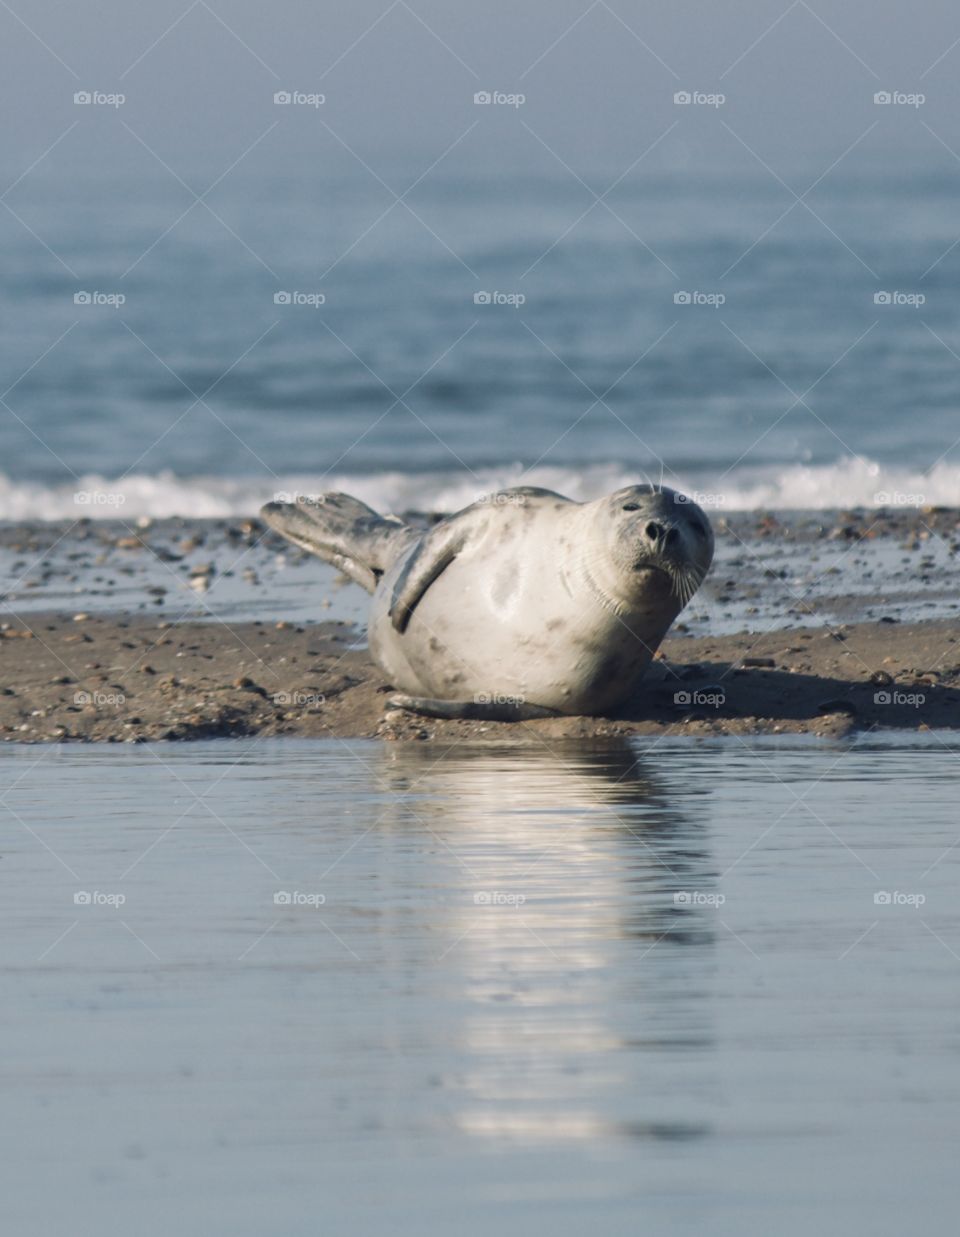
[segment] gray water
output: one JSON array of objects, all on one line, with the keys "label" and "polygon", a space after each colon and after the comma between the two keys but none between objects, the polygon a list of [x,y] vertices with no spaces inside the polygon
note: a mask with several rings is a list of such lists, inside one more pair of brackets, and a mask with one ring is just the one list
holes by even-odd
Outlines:
[{"label": "gray water", "polygon": [[900,1234],[917,1226],[948,1232],[955,1199],[960,1061],[957,754],[935,737],[927,744],[861,742],[569,748],[540,743],[488,748],[257,741],[92,750],[0,750],[0,800],[3,806],[2,1190],[9,1232],[158,1234],[561,1233]]},{"label": "gray water", "polygon": [[[587,467],[659,474],[662,465],[709,490],[740,485],[759,468],[775,506],[807,505],[802,478],[785,483],[784,470],[814,468],[829,506],[853,502],[846,466],[874,460],[883,471],[954,466],[958,392],[955,349],[956,191],[950,161],[909,176],[846,164],[816,187],[816,214],[789,212],[790,196],[768,175],[634,170],[608,199],[616,212],[592,210],[589,193],[562,169],[500,178],[440,169],[419,184],[410,200],[422,222],[399,210],[378,222],[390,200],[372,175],[344,171],[332,137],[324,141],[296,178],[243,166],[210,199],[222,222],[199,210],[184,216],[183,190],[170,176],[127,167],[115,145],[84,175],[60,164],[60,150],[12,190],[11,203],[28,228],[8,218],[0,236],[7,272],[0,294],[0,386],[10,410],[0,417],[0,450],[13,491],[0,484],[0,514],[44,515],[22,485],[87,487],[82,478],[96,475],[150,512],[197,513],[214,483],[250,479],[284,490],[293,475],[357,487],[373,476],[381,504],[408,492],[381,474],[423,478],[430,495],[458,479],[477,489],[509,469],[548,468],[558,488],[574,485]],[[125,297],[119,304],[75,304],[74,296]],[[519,304],[476,304],[475,295],[521,297]],[[280,294],[324,298],[318,304],[274,303]],[[920,298],[919,302],[875,304],[876,294]],[[723,298],[718,304],[676,303],[696,294]]]}]

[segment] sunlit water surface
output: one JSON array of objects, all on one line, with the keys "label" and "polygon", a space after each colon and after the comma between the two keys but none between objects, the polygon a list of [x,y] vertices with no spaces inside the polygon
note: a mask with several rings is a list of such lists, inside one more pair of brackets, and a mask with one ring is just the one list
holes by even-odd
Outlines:
[{"label": "sunlit water surface", "polygon": [[272,742],[0,752],[3,841],[2,1177],[10,1233],[251,1234],[523,1233],[902,1234],[916,1225],[950,1231],[955,1202],[960,1086],[960,933],[957,756],[942,744],[752,745],[733,740],[719,746],[499,747]]}]

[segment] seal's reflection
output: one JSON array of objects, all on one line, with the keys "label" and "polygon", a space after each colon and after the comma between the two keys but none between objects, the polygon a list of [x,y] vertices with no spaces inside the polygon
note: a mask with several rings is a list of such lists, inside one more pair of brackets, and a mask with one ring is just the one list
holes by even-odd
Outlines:
[{"label": "seal's reflection", "polygon": [[537,1140],[594,1136],[689,1137],[704,1131],[664,1085],[663,1054],[689,1056],[712,1046],[705,996],[714,935],[709,916],[674,901],[675,892],[709,888],[714,878],[704,832],[707,813],[690,810],[695,791],[685,785],[679,801],[655,766],[625,746],[586,748],[554,745],[543,747],[457,747],[438,757],[436,749],[409,744],[390,749],[385,759],[387,780],[405,829],[422,830],[444,876],[437,876],[436,965],[446,998],[462,1010],[459,1048],[468,1064],[452,1084],[465,1100],[455,1116],[459,1126],[474,1133]]}]

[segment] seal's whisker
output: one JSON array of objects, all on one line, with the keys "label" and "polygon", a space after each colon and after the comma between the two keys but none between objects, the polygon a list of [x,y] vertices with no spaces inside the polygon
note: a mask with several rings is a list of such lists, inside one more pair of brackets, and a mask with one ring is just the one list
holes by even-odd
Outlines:
[{"label": "seal's whisker", "polygon": [[679,567],[672,564],[666,564],[673,582],[673,590],[683,607],[687,605],[699,588],[705,575],[696,564],[689,564]]}]

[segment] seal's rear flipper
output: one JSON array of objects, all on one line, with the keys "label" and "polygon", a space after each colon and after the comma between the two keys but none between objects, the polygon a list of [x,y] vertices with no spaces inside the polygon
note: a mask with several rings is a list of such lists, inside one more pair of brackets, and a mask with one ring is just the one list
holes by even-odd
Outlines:
[{"label": "seal's rear flipper", "polygon": [[270,502],[261,509],[261,516],[268,525],[302,548],[332,564],[372,593],[379,578],[414,534],[410,528],[397,520],[384,518],[365,504],[349,495],[331,492],[313,499],[298,495],[296,502]]},{"label": "seal's rear flipper", "polygon": [[561,716],[557,710],[495,696],[486,701],[451,701],[402,695],[396,695],[387,700],[388,707],[430,717],[445,719],[496,721],[524,721]]}]

